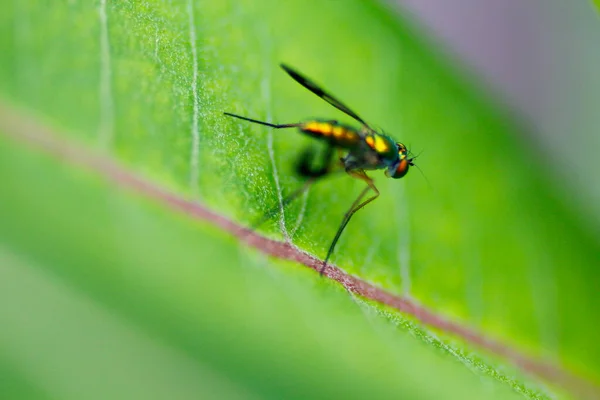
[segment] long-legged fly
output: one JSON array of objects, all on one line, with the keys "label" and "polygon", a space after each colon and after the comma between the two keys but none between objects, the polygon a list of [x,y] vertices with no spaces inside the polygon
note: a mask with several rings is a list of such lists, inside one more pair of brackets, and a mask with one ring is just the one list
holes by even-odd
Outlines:
[{"label": "long-legged fly", "polygon": [[[398,179],[406,175],[410,167],[415,165],[413,161],[415,157],[409,158],[409,152],[404,144],[395,141],[390,137],[374,130],[360,117],[348,107],[303,75],[286,65],[281,64],[282,68],[297,82],[333,106],[362,124],[359,129],[338,122],[334,120],[325,120],[313,119],[301,122],[282,124],[273,124],[226,112],[228,116],[278,129],[287,128],[297,128],[303,133],[325,142],[327,146],[322,164],[316,168],[312,163],[313,155],[309,152],[303,153],[297,168],[299,174],[307,178],[307,183],[284,200],[284,207],[304,191],[314,181],[329,174],[335,165],[341,163],[346,173],[353,177],[364,181],[367,185],[360,193],[346,213],[330,245],[322,266],[319,272],[322,274],[343,231],[354,214],[359,210],[376,199],[380,193],[373,180],[365,171],[384,169],[387,177]],[[338,159],[334,158],[334,149],[343,155]],[[371,196],[364,199],[369,191],[373,192]],[[272,213],[267,213],[265,217],[269,219]]]}]

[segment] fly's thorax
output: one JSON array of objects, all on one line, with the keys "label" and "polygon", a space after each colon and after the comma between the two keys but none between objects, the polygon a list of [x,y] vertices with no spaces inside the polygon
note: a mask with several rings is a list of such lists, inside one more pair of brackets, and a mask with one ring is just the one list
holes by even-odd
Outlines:
[{"label": "fly's thorax", "polygon": [[352,127],[341,124],[336,121],[311,120],[303,123],[300,127],[301,131],[309,136],[321,139],[326,140],[335,146],[343,148],[350,148],[356,146],[361,140],[360,134]]},{"label": "fly's thorax", "polygon": [[396,143],[389,137],[385,135],[374,132],[371,132],[365,135],[365,142],[379,157],[382,163],[383,163],[387,166],[390,166],[394,164],[398,161],[398,151]]},{"label": "fly's thorax", "polygon": [[359,144],[350,150],[346,157],[342,160],[347,171],[348,170],[360,169],[367,170],[376,170],[389,168],[398,161],[398,155],[396,145],[392,139],[384,135],[376,133],[369,129],[366,129],[361,132],[362,136]]}]

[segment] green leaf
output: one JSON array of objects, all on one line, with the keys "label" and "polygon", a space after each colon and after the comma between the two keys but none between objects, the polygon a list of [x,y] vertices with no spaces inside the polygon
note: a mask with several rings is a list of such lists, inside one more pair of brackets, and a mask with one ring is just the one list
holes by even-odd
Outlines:
[{"label": "green leaf", "polygon": [[[32,384],[52,397],[103,398],[227,397],[374,397],[438,398],[447,393],[457,398],[486,396],[489,389],[476,376],[450,358],[442,357],[406,332],[395,331],[379,320],[366,318],[345,291],[314,279],[311,274],[293,265],[268,262],[263,256],[239,247],[210,226],[200,226],[148,202],[118,190],[93,176],[75,171],[2,140],[1,176],[10,195],[2,201],[2,308],[3,322],[1,355]],[[490,394],[495,397],[511,396],[509,387],[493,383]],[[110,382],[96,393],[94,387],[103,382]],[[33,187],[24,187],[26,182],[37,182]],[[437,384],[428,385],[433,376]]]},{"label": "green leaf", "polygon": [[[292,172],[295,158],[312,140],[292,131],[275,131],[224,117],[224,110],[284,124],[312,116],[352,121],[290,80],[276,65],[284,61],[316,80],[365,118],[417,152],[426,149],[417,161],[432,186],[415,171],[395,182],[373,172],[382,196],[354,217],[341,239],[332,261],[348,272],[395,293],[407,295],[437,313],[476,330],[548,365],[562,365],[568,373],[598,382],[600,351],[593,329],[598,323],[597,264],[600,245],[581,210],[574,209],[546,170],[536,150],[521,141],[518,126],[433,48],[417,28],[389,11],[365,1],[101,2],[69,2],[47,9],[34,2],[12,2],[0,18],[1,95],[52,130],[60,131],[62,144],[97,150],[164,188],[193,199],[243,225],[249,225],[302,183]],[[473,344],[453,341],[443,332],[434,333],[395,311],[356,299],[301,266],[271,259],[248,250],[213,226],[203,225],[99,179],[98,169],[89,173],[28,150],[23,142],[1,141],[0,173],[3,185],[0,233],[4,275],[2,311],[12,327],[0,337],[0,364],[17,371],[13,387],[46,392],[52,397],[146,397],[175,392],[180,397],[216,396],[303,397],[328,396],[432,398],[504,398],[518,391],[530,397],[549,395],[547,391],[482,351],[470,356]],[[342,176],[316,185],[284,211],[283,227],[295,245],[322,258],[344,214],[362,185]],[[275,219],[260,232],[281,239],[281,224]],[[115,384],[94,390],[103,381]]]}]

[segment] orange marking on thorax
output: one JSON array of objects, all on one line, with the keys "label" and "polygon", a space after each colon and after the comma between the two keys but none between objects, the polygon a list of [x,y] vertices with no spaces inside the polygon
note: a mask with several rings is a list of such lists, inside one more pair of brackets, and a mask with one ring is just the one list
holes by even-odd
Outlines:
[{"label": "orange marking on thorax", "polygon": [[388,151],[389,151],[389,147],[387,143],[382,137],[378,136],[376,136],[375,139],[375,150],[380,153],[384,153]]},{"label": "orange marking on thorax", "polygon": [[382,154],[387,152],[391,150],[390,149],[388,142],[382,137],[378,135],[368,135],[365,139],[365,141],[369,147],[378,153]]}]

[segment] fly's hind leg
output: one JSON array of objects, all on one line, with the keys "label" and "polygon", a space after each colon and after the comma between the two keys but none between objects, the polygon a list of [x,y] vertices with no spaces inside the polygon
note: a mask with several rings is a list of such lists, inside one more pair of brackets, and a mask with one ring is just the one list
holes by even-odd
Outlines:
[{"label": "fly's hind leg", "polygon": [[323,155],[323,159],[320,165],[314,166],[315,152],[314,148],[310,147],[305,149],[299,158],[296,164],[296,171],[300,176],[311,179],[322,177],[326,175],[331,171],[332,165],[332,157],[334,149],[332,146],[328,146]]}]

